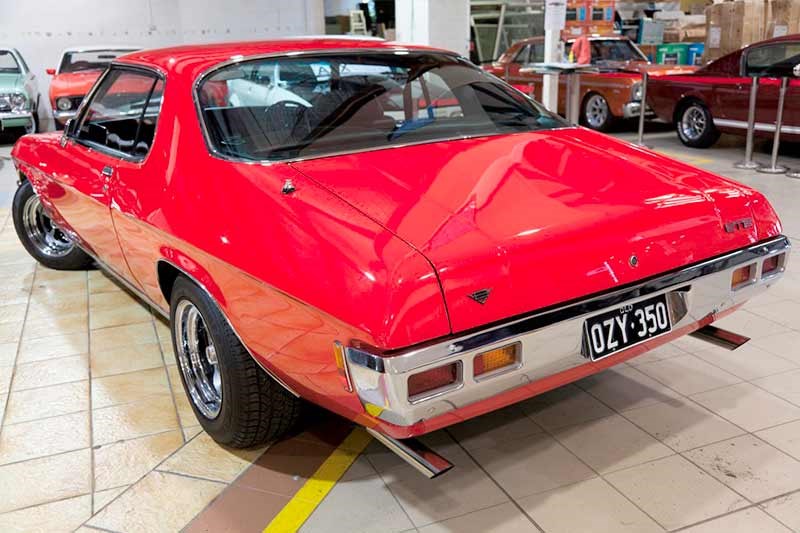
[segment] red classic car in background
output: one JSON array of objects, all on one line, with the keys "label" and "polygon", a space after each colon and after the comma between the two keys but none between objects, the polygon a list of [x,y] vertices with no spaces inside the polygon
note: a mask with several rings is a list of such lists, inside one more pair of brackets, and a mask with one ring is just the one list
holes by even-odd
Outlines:
[{"label": "red classic car in background", "polygon": [[65,49],[62,54],[58,69],[48,69],[47,73],[52,76],[49,93],[50,102],[57,128],[62,128],[68,119],[74,117],[83,98],[90,90],[99,76],[117,56],[137,50],[142,47],[118,46],[86,46]]},{"label": "red classic car in background", "polygon": [[[582,124],[599,131],[606,131],[616,119],[638,117],[641,103],[641,72],[645,71],[652,75],[691,73],[697,69],[692,66],[658,65],[649,63],[646,57],[633,42],[624,37],[605,36],[590,38],[591,52],[591,64],[599,68],[601,72],[581,74],[581,106],[580,119]],[[525,64],[544,62],[544,37],[534,37],[516,42],[495,62],[484,67],[488,71],[520,88],[530,95],[524,84],[531,84],[534,90],[532,96],[541,99],[543,75],[530,72],[519,72]],[[559,79],[559,112],[563,114],[566,107],[566,82],[563,76]],[[567,56],[574,40],[564,42]]]},{"label": "red classic car in background", "polygon": [[33,257],[50,268],[79,269],[98,263],[170,320],[174,349],[187,395],[203,428],[220,443],[248,447],[281,434],[296,420],[302,397],[359,423],[430,476],[448,467],[428,450],[421,457],[407,439],[500,408],[599,371],[704,327],[734,310],[783,276],[790,246],[770,205],[757,191],[585,128],[575,128],[454,53],[415,46],[329,38],[179,47],[135,53],[117,59],[102,76],[65,132],[25,136],[12,150],[21,181],[11,211],[20,240]]},{"label": "red classic car in background", "polygon": [[[760,76],[756,115],[756,136],[774,136],[781,76],[794,76],[793,69],[800,61],[800,35],[789,35],[756,43],[714,61],[691,75],[666,76],[651,80],[647,94],[648,103],[661,119],[675,124],[679,138],[687,146],[699,148],[711,147],[717,140],[721,132],[745,135],[747,127],[751,76]],[[800,140],[800,80],[791,79],[785,100],[782,133],[787,140]]]}]

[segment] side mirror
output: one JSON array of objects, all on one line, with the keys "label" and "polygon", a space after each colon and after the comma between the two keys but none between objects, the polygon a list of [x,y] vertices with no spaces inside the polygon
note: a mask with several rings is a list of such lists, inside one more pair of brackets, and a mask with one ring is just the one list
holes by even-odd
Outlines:
[{"label": "side mirror", "polygon": [[794,76],[800,78],[800,63],[798,63],[798,64],[794,66],[792,71]]},{"label": "side mirror", "polygon": [[52,68],[47,68],[46,71],[47,74],[51,76],[54,76],[56,73],[56,69]]}]

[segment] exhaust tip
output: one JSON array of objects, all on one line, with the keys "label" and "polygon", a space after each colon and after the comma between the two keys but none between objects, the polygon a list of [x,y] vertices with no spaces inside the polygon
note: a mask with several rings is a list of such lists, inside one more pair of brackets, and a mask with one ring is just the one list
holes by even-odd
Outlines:
[{"label": "exhaust tip", "polygon": [[393,438],[378,432],[370,428],[366,428],[366,431],[406,462],[429,479],[435,478],[449,471],[454,465],[429,448],[420,441],[416,439],[405,439],[401,440]]}]

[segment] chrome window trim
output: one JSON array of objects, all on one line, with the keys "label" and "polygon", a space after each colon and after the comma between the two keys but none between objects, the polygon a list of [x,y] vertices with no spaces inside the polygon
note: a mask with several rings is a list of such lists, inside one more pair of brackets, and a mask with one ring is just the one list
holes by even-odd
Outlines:
[{"label": "chrome window trim", "polygon": [[[200,85],[217,71],[236,64],[269,59],[283,58],[290,59],[311,55],[328,55],[377,53],[414,52],[436,54],[454,58],[458,61],[498,80],[529,100],[533,100],[531,97],[516,89],[500,78],[484,71],[458,54],[444,50],[410,48],[402,46],[389,48],[366,48],[318,49],[290,52],[281,52],[261,54],[227,60],[206,69],[199,74],[192,87],[192,94],[196,115],[208,153],[212,157],[225,161],[255,165],[285,164],[346,155],[452,141],[494,137],[506,135],[519,135],[531,132],[500,133],[456,136],[433,140],[399,143],[394,145],[334,151],[321,154],[274,160],[253,160],[225,155],[218,151],[212,144],[199,100]],[[565,125],[561,127],[547,129],[546,131],[573,128],[575,126]]]},{"label": "chrome window trim", "polygon": [[88,108],[88,104],[94,97],[99,87],[112,70],[126,70],[143,72],[154,77],[156,81],[161,80],[163,84],[162,95],[162,101],[160,106],[152,143],[147,153],[142,157],[131,156],[97,144],[81,140],[70,132],[65,131],[65,136],[77,144],[120,160],[141,165],[145,164],[153,150],[160,130],[161,119],[167,91],[167,76],[159,69],[153,67],[114,61],[105,70],[96,81],[89,93],[85,95],[79,107],[74,111],[73,120],[75,124],[72,128],[77,128],[82,121]]},{"label": "chrome window trim", "polygon": [[407,365],[431,365],[445,360],[457,354],[478,349],[515,338],[579,316],[598,311],[671,288],[677,289],[684,285],[690,285],[693,280],[773,254],[790,251],[791,244],[788,238],[782,235],[777,237],[709,259],[681,269],[602,294],[585,297],[573,302],[542,310],[468,333],[463,333],[395,352],[376,354],[359,347],[348,347],[347,352],[350,362],[380,373],[404,373],[416,367]]}]

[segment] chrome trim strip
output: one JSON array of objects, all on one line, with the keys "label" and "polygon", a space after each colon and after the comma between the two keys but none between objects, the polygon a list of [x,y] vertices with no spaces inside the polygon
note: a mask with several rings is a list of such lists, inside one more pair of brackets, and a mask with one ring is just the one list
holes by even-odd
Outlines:
[{"label": "chrome trim strip", "polygon": [[[715,125],[722,127],[726,127],[740,129],[747,129],[748,125],[746,121],[742,121],[726,119],[720,119],[714,118],[713,121]],[[755,125],[755,131],[770,132],[774,133],[776,128],[774,124],[758,122]],[[796,135],[800,135],[800,126],[792,126],[783,124],[781,128],[781,132]]]},{"label": "chrome trim strip", "polygon": [[382,355],[368,353],[362,349],[348,348],[348,354],[352,363],[383,373],[387,372],[385,361],[392,360],[392,366],[396,366],[399,358],[417,358],[423,353],[429,354],[432,362],[461,352],[473,350],[538,330],[566,320],[618,305],[626,301],[645,296],[673,287],[689,283],[697,278],[719,272],[761,257],[782,251],[788,251],[791,247],[789,239],[783,235],[770,240],[714,258],[702,262],[671,273],[638,283],[630,287],[615,290],[609,293],[586,298],[577,302],[550,309],[537,311],[527,317],[520,318],[474,333],[461,336],[452,340],[441,340],[435,343],[407,349],[395,354],[390,353]]},{"label": "chrome trim strip", "polygon": [[[205,285],[198,280],[193,276],[170,261],[164,258],[160,258],[156,265],[157,266],[158,262],[163,262],[171,266],[180,272],[196,284],[214,303],[241,344],[242,344],[253,359],[267,374],[295,397],[300,398],[300,395],[290,387],[270,370],[263,365],[254,355],[224,312],[218,301],[214,297],[208,290]],[[160,284],[160,280],[156,273],[157,279]]]}]

